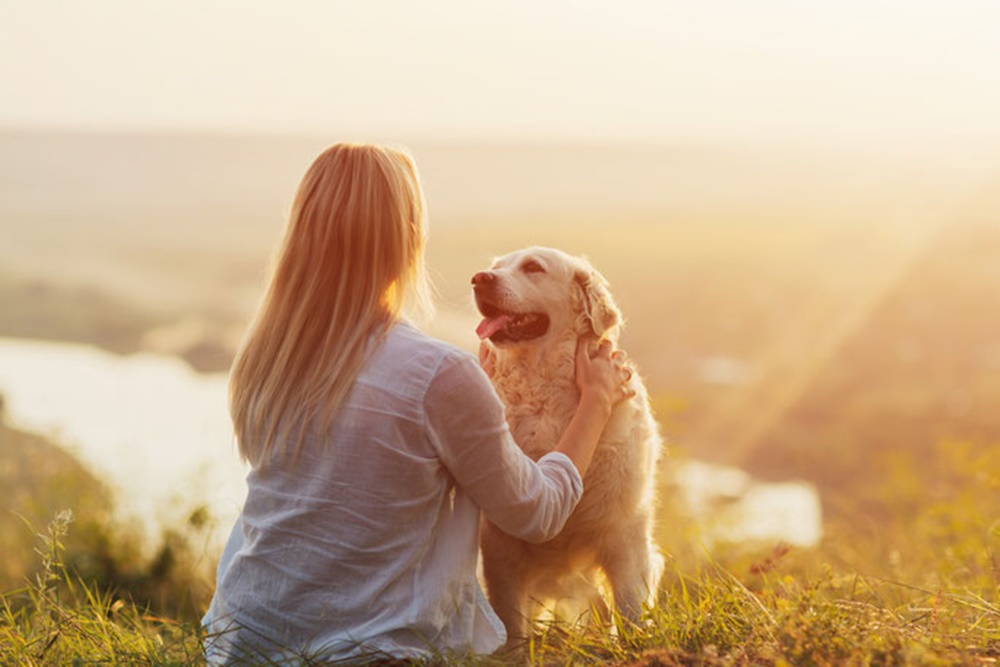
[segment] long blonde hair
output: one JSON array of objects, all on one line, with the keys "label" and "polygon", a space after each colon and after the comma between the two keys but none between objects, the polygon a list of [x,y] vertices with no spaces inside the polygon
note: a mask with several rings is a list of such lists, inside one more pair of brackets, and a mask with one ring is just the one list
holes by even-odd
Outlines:
[{"label": "long blonde hair", "polygon": [[375,145],[337,144],[326,150],[311,165],[299,186],[264,298],[230,372],[229,403],[240,455],[255,464],[273,452],[297,458],[309,428],[328,429],[372,349],[408,305],[429,312],[431,296],[424,265],[426,234],[425,202],[415,164],[407,152]]}]

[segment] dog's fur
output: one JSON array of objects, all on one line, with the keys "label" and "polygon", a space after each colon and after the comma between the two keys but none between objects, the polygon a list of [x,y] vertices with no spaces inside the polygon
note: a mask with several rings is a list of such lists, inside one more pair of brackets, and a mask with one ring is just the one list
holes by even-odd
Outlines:
[{"label": "dog's fur", "polygon": [[[482,530],[483,573],[491,604],[505,624],[511,642],[524,637],[541,601],[575,601],[578,612],[600,602],[601,574],[611,590],[615,607],[626,619],[638,620],[644,604],[653,604],[664,562],[652,537],[655,486],[654,479],[662,443],[640,376],[630,373],[629,386],[636,394],[615,406],[584,480],[584,495],[560,534],[550,541],[534,545],[509,536],[485,521]],[[623,319],[609,292],[606,280],[585,260],[553,249],[533,247],[497,258],[490,269],[472,277],[477,305],[485,318],[479,330],[483,363],[507,409],[507,418],[516,443],[534,460],[553,450],[577,408],[579,393],[575,380],[575,350],[581,337],[609,340],[616,348]],[[533,314],[521,320],[507,316]]]}]

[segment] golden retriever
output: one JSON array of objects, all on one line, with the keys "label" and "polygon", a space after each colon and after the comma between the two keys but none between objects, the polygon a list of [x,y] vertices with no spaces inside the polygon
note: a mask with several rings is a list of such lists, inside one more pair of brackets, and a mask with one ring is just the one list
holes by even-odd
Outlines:
[{"label": "golden retriever", "polygon": [[[565,612],[569,601],[581,612],[593,606],[606,612],[599,591],[609,584],[616,609],[626,618],[637,622],[645,605],[653,604],[664,562],[652,537],[656,470],[662,443],[641,379],[629,369],[630,387],[636,394],[616,406],[602,435],[584,482],[583,496],[561,533],[549,542],[533,544],[511,537],[485,520],[481,536],[483,575],[491,604],[505,625],[511,642],[524,637],[542,602],[553,601]],[[534,460],[553,450],[577,407],[579,394],[575,381],[575,351],[582,336],[609,340],[616,348],[623,320],[604,279],[586,260],[550,248],[532,247],[497,258],[491,268],[472,277],[475,300],[483,319],[478,328],[482,361],[506,407],[507,418],[515,441]]]}]

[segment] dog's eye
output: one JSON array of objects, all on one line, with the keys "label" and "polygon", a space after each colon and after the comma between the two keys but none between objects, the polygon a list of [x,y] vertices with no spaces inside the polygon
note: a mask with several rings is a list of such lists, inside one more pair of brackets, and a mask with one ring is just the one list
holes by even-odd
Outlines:
[{"label": "dog's eye", "polygon": [[528,260],[521,266],[521,270],[526,273],[544,273],[545,271],[544,267],[538,262],[534,260]]}]

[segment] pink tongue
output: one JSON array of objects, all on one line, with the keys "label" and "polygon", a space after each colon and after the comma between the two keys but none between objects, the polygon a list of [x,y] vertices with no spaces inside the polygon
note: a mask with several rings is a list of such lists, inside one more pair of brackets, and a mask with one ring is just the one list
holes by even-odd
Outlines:
[{"label": "pink tongue", "polygon": [[510,318],[510,315],[502,315],[492,318],[484,318],[477,328],[476,332],[480,339],[486,339],[492,336],[506,325]]}]

